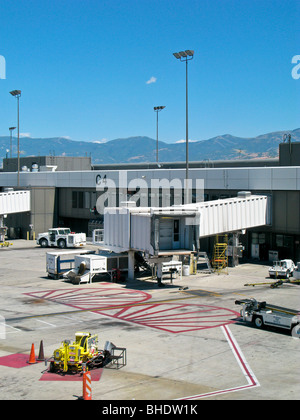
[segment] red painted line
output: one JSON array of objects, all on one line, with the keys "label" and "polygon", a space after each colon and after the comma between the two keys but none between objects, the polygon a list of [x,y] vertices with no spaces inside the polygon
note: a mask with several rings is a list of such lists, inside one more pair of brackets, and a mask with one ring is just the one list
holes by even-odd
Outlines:
[{"label": "red painted line", "polygon": [[[127,307],[122,308],[119,312],[117,312],[114,316],[114,317],[119,318],[121,314],[127,311],[128,311],[129,308]],[[126,316],[127,315],[123,316],[123,319],[127,318],[126,317]]]},{"label": "red painted line", "polygon": [[16,353],[5,356],[0,357],[0,365],[3,366],[14,368],[22,368],[27,366],[31,366],[28,364],[29,358],[29,354]]},{"label": "red painted line", "polygon": [[217,326],[224,325],[228,323],[228,321],[220,321],[222,320],[217,321],[213,321],[213,325],[211,321],[210,322],[212,325],[208,325],[200,320],[198,322],[196,321],[185,321],[181,320],[177,321],[173,320],[159,321],[153,321],[153,323],[150,319],[150,321],[140,321],[141,323],[145,323],[147,322],[152,325],[172,326],[184,326],[182,325],[191,326],[200,326],[204,328],[213,328]]},{"label": "red painted line", "polygon": [[150,317],[145,316],[145,320],[149,320],[153,322],[158,322],[175,321],[175,320],[179,322],[190,322],[194,320],[198,320],[200,322],[207,323],[212,322],[216,322],[216,323],[220,322],[220,320],[215,318],[225,317],[225,314],[221,314],[217,316],[212,317],[208,319],[207,318],[207,317],[192,316],[186,317],[178,316],[178,314],[173,314],[175,315],[169,315],[165,317],[161,318],[157,317]]},{"label": "red painted line", "polygon": [[243,386],[230,388],[223,390],[216,391],[204,394],[197,395],[189,397],[181,398],[183,400],[192,400],[204,398],[227,393],[234,392],[242,390],[253,387],[253,385],[247,385]]},{"label": "red painted line", "polygon": [[[139,316],[135,316],[135,314],[137,314],[141,312],[146,312],[144,311],[152,308],[157,306],[156,305],[156,304],[152,305],[146,307],[148,308],[143,307],[140,309],[133,312],[128,313],[128,314],[123,317],[122,318],[122,319],[129,320],[132,318],[137,319],[135,318],[139,318]],[[126,310],[128,311],[130,310],[135,307],[131,306],[127,307]],[[144,316],[143,314],[142,316]]]},{"label": "red painted line", "polygon": [[179,400],[186,400],[199,399],[213,396],[243,390],[250,388],[261,386],[248,366],[246,360],[241,352],[238,347],[233,336],[230,332],[228,327],[223,325],[223,331],[231,348],[236,359],[239,363],[244,375],[248,381],[248,385],[239,386],[230,388],[197,395],[181,398]]},{"label": "red painted line", "polygon": [[[144,312],[144,314],[134,317],[135,320],[136,319],[140,317],[145,317],[145,319],[151,317],[152,320],[154,318],[153,315],[154,314],[160,314],[164,312],[176,309],[181,307],[184,305],[177,306],[173,308],[162,309],[158,311],[152,312],[148,314],[147,312],[145,315],[145,311],[146,312],[153,308],[161,306],[161,304],[152,304],[154,305],[144,307],[139,311],[136,312]],[[131,316],[135,314],[135,312],[134,312],[130,314],[130,316],[131,318],[134,316]],[[130,319],[128,315],[127,319]],[[177,315],[178,317],[178,314]]]},{"label": "red painted line", "polygon": [[[52,373],[48,371],[47,371],[42,374],[42,375],[39,380],[40,381],[66,381],[70,382],[71,381],[75,381],[82,382],[82,373],[70,374],[64,374]],[[91,380],[94,381],[98,381],[101,379],[102,371],[103,373],[103,368],[98,368],[100,369],[91,370]]]},{"label": "red painted line", "polygon": [[252,375],[247,367],[243,358],[239,352],[230,334],[229,333],[228,329],[224,327],[224,330],[231,344],[234,349],[235,353],[239,360],[243,368],[246,373],[252,384],[252,385],[256,385],[256,383],[253,378]]},{"label": "red painted line", "polygon": [[218,307],[192,304],[164,303],[147,303],[138,308],[134,305],[143,303],[152,297],[149,293],[132,290],[122,289],[115,287],[99,287],[86,290],[88,289],[81,288],[38,292],[25,294],[38,298],[44,297],[47,300],[66,305],[75,309],[84,310],[121,320],[173,333],[187,332],[199,329],[210,328],[228,324],[234,322],[230,317],[239,315],[238,313],[227,309]]}]

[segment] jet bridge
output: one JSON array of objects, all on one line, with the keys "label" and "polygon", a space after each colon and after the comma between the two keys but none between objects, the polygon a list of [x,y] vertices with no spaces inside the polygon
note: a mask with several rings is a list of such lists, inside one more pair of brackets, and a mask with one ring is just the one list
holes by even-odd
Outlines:
[{"label": "jet bridge", "polygon": [[0,193],[0,217],[9,214],[17,213],[21,212],[30,211],[30,191],[8,191]]},{"label": "jet bridge", "polygon": [[3,221],[4,217],[8,214],[10,214],[30,211],[30,191],[8,191],[0,193],[0,243],[3,243],[7,228],[4,226]]},{"label": "jet bridge", "polygon": [[270,224],[270,208],[269,197],[264,195],[253,195],[249,192],[239,192],[238,197],[169,207],[137,207],[124,203],[123,207],[106,208],[104,215],[104,247],[116,252],[129,252],[129,272],[131,272],[130,253],[140,250],[150,257],[170,256],[200,250],[200,238],[232,232],[236,232],[251,228]]}]

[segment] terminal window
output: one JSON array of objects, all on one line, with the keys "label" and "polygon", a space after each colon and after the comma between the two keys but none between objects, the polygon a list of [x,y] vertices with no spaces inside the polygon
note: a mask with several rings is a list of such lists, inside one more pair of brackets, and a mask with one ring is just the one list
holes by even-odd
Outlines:
[{"label": "terminal window", "polygon": [[72,191],[72,208],[84,208],[84,192],[82,191]]}]

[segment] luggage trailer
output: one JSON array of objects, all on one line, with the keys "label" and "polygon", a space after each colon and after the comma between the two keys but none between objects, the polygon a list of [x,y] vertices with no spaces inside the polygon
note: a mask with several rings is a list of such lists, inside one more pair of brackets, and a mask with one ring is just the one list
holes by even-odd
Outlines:
[{"label": "luggage trailer", "polygon": [[265,301],[259,302],[253,298],[252,299],[236,300],[235,303],[243,306],[240,313],[244,321],[254,323],[256,327],[261,328],[265,325],[270,326],[281,328],[285,329],[290,330],[291,334],[300,338],[300,311],[292,309],[269,304]]}]

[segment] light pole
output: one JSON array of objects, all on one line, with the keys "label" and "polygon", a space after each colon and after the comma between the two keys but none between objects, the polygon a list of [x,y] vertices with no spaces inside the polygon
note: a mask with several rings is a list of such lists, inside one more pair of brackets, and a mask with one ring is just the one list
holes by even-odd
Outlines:
[{"label": "light pole", "polygon": [[10,158],[12,158],[12,131],[17,127],[9,127],[10,133]]},{"label": "light pole", "polygon": [[155,111],[157,115],[156,122],[156,161],[158,165],[158,112],[160,112],[163,108],[164,110],[165,106],[156,106],[155,108],[154,106],[154,111]]},{"label": "light pole", "polygon": [[17,104],[18,102],[17,109],[17,118],[18,136],[18,176],[17,185],[19,188],[20,182],[20,152],[19,135],[19,99],[21,95],[21,90],[14,90],[8,93],[17,98]]},{"label": "light pole", "polygon": [[188,190],[189,169],[188,148],[188,61],[192,59],[194,55],[194,51],[192,50],[187,50],[177,53],[173,53],[176,59],[180,59],[180,61],[182,61],[186,63],[186,187]]}]

